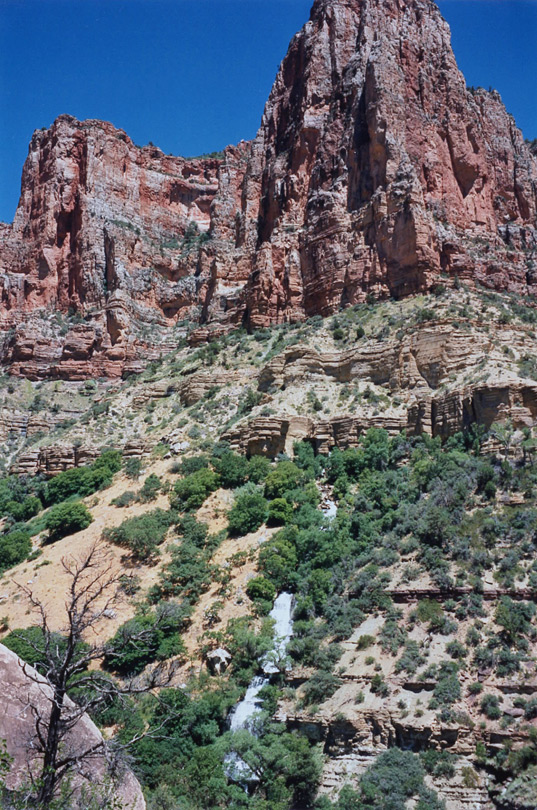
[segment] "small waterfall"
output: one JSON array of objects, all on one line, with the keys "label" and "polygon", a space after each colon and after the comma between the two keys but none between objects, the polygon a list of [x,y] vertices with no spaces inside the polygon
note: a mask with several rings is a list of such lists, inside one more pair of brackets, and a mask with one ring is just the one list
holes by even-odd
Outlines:
[{"label": "small waterfall", "polygon": [[[231,710],[229,717],[230,731],[237,731],[241,729],[246,729],[255,735],[255,717],[261,711],[262,701],[258,696],[263,687],[270,683],[270,676],[282,671],[282,667],[287,667],[285,660],[287,646],[292,635],[292,621],[293,595],[283,591],[276,599],[269,615],[275,621],[274,630],[274,645],[272,651],[265,656],[260,663],[262,670],[264,674],[254,676],[243,699]],[[239,783],[250,784],[258,781],[246,763],[235,753],[226,755],[225,764],[226,775],[235,782]]]},{"label": "small waterfall", "polygon": [[[292,617],[293,595],[283,591],[276,599],[273,607],[269,615],[275,621],[274,630],[274,646],[272,652],[268,654],[262,662],[263,672],[267,674],[275,674],[281,671],[281,665],[285,660],[287,646],[292,634]],[[287,668],[285,663],[282,665]]]},{"label": "small waterfall", "polygon": [[244,697],[233,709],[230,715],[229,722],[231,731],[236,731],[240,729],[247,729],[253,733],[252,720],[254,716],[260,709],[262,701],[257,697],[262,688],[269,683],[269,677],[255,676],[251,682]]}]

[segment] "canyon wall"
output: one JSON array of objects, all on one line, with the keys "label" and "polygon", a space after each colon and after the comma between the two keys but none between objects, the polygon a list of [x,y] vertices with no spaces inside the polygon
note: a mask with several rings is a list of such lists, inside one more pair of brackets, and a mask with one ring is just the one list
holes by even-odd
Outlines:
[{"label": "canyon wall", "polygon": [[137,147],[124,132],[107,123],[60,116],[49,129],[34,133],[23,172],[21,197],[13,224],[0,226],[0,361],[13,372],[35,379],[46,376],[81,379],[91,376],[119,376],[140,370],[150,360],[173,349],[194,324],[193,343],[244,323],[251,328],[333,312],[368,297],[401,297],[430,289],[443,275],[531,297],[537,290],[536,239],[537,161],[497,93],[467,88],[451,49],[449,28],[432,0],[315,0],[310,20],[292,41],[275,80],[256,139],[226,149],[220,156],[189,159],[170,156],[153,146]]}]

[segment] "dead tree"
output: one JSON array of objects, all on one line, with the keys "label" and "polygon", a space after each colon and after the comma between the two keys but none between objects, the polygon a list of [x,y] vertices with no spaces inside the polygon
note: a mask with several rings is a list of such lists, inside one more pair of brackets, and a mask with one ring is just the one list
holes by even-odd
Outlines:
[{"label": "dead tree", "polygon": [[[110,762],[111,748],[103,738],[76,752],[68,743],[68,737],[86,712],[92,714],[116,700],[125,700],[134,695],[155,691],[170,684],[175,671],[173,664],[159,664],[140,677],[117,681],[92,666],[106,655],[108,644],[97,639],[97,623],[116,606],[121,597],[120,578],[122,571],[112,566],[110,553],[102,543],[96,543],[81,559],[63,558],[62,565],[69,578],[69,586],[65,605],[66,625],[60,632],[52,631],[46,606],[25,586],[21,586],[38,616],[42,636],[37,643],[25,636],[41,665],[39,674],[26,663],[21,662],[26,678],[43,686],[43,675],[49,686],[45,709],[36,703],[30,706],[35,722],[35,738],[32,742],[32,748],[38,758],[37,778],[32,767],[33,805],[37,810],[48,810],[66,779],[92,758],[104,757]],[[157,729],[147,729],[115,749],[115,754],[147,735],[157,735],[165,722]],[[129,638],[130,642],[147,647],[149,630],[142,630]]]}]

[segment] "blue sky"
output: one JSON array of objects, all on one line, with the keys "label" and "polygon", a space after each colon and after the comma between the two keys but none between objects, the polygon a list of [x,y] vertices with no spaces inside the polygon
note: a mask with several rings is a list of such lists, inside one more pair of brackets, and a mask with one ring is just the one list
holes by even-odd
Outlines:
[{"label": "blue sky", "polygon": [[[270,87],[290,39],[309,16],[310,0],[0,0],[0,221],[12,220],[19,194],[21,170],[33,129],[49,126],[57,115],[67,112],[79,118],[101,118],[126,130],[136,143],[145,144],[150,140],[167,152],[188,155],[211,151],[255,134]],[[469,84],[496,87],[527,138],[537,138],[537,0],[440,0],[441,11],[452,27],[454,51]]]}]

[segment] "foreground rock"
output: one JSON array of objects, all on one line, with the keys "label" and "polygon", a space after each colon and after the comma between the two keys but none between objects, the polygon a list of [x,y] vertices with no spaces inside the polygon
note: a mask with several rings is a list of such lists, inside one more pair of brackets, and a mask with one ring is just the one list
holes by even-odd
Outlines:
[{"label": "foreground rock", "polygon": [[[31,768],[36,766],[39,758],[33,751],[36,741],[35,717],[32,706],[45,717],[49,706],[51,688],[32,667],[24,666],[21,660],[4,646],[0,644],[0,680],[3,692],[2,707],[0,714],[0,739],[6,739],[7,750],[13,761],[6,783],[9,789],[14,789],[27,782]],[[146,806],[139,783],[131,771],[125,770],[118,774],[111,773],[104,755],[99,753],[82,760],[74,778],[74,785],[78,791],[96,784],[103,786],[112,775],[118,780],[113,794],[128,810],[145,810]],[[83,716],[76,726],[66,737],[66,746],[71,753],[82,753],[102,739],[99,730],[87,716]]]}]

